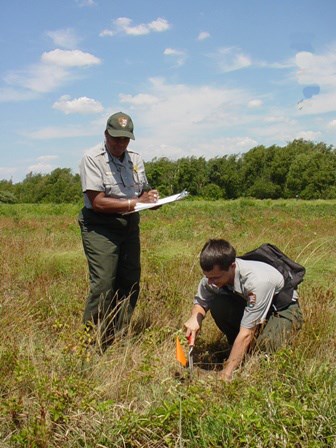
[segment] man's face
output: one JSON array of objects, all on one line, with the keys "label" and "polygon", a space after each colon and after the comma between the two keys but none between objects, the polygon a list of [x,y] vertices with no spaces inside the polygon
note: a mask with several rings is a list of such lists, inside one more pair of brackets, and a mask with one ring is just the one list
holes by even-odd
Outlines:
[{"label": "man's face", "polygon": [[208,280],[209,285],[213,285],[219,288],[226,285],[233,285],[234,283],[235,267],[235,263],[233,263],[229,268],[227,271],[223,270],[217,265],[214,266],[212,270],[208,271],[203,271],[203,273]]},{"label": "man's face", "polygon": [[107,131],[105,134],[106,144],[107,148],[111,155],[118,158],[122,158],[126,150],[130,140],[130,138],[126,137],[112,137]]}]

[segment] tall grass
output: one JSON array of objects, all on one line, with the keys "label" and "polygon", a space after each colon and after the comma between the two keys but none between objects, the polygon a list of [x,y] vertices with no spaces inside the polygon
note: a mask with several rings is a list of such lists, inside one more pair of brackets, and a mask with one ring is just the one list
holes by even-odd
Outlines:
[{"label": "tall grass", "polygon": [[[102,356],[93,349],[88,351],[86,336],[81,327],[81,318],[88,286],[87,269],[76,220],[77,208],[73,206],[30,205],[0,206],[0,447],[221,447],[336,447],[336,408],[335,385],[336,326],[335,275],[336,270],[335,201],[258,201],[245,199],[234,201],[184,201],[166,206],[155,212],[144,212],[142,216],[142,286],[140,299],[127,335],[117,340]],[[231,384],[223,384],[218,378],[218,369],[225,355],[226,342],[209,317],[205,321],[195,354],[196,367],[192,380],[175,359],[175,337],[179,334],[184,344],[182,326],[189,313],[201,273],[198,264],[198,254],[205,240],[211,237],[224,237],[233,242],[240,254],[264,242],[273,242],[308,269],[300,294],[306,324],[294,343],[271,356],[256,354],[248,359]]]}]

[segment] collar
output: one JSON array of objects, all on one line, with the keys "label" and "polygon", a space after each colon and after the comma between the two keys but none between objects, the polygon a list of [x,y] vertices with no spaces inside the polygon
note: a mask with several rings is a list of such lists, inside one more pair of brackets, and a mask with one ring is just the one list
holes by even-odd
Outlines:
[{"label": "collar", "polygon": [[110,154],[106,147],[106,145],[105,143],[102,149],[102,154],[104,154],[106,164],[107,163],[108,164],[112,161],[115,165],[120,167],[129,165],[133,166],[133,163],[130,157],[128,150],[125,151],[123,161],[121,161],[116,157]]}]

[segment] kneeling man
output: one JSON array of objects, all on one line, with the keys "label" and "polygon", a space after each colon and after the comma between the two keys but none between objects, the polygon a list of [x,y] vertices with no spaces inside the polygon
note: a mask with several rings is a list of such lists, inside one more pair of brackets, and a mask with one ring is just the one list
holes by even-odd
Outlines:
[{"label": "kneeling man", "polygon": [[187,337],[190,345],[194,345],[196,336],[201,327],[205,315],[209,310],[218,328],[226,335],[229,344],[233,347],[221,373],[221,378],[226,381],[231,381],[234,370],[240,365],[253,342],[268,352],[276,350],[283,344],[288,341],[293,332],[301,328],[303,320],[295,289],[290,303],[279,311],[273,306],[276,297],[284,286],[284,277],[277,269],[266,263],[236,258],[236,251],[228,241],[221,239],[211,239],[204,246],[200,255],[200,263],[204,276],[200,282],[190,317],[185,324]]}]

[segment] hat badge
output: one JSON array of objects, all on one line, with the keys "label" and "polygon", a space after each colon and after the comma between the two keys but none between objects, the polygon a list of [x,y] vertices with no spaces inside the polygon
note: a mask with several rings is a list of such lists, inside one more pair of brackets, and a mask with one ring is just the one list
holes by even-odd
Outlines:
[{"label": "hat badge", "polygon": [[128,121],[126,117],[120,117],[118,120],[120,126],[124,128],[127,126]]}]

